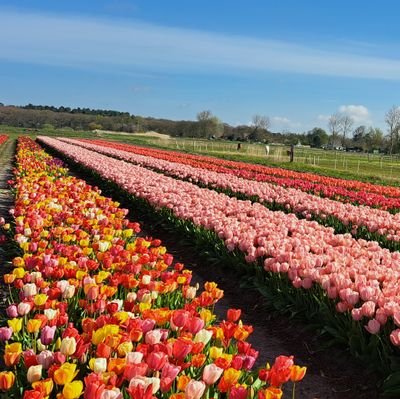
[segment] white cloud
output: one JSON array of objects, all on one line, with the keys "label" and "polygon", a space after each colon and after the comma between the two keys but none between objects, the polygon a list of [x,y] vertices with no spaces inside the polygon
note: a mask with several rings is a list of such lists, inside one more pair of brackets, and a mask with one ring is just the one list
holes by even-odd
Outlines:
[{"label": "white cloud", "polygon": [[343,114],[347,115],[353,119],[356,124],[371,124],[371,116],[369,111],[368,108],[362,105],[341,105],[339,108],[339,112]]},{"label": "white cloud", "polygon": [[320,116],[319,114],[317,118],[318,120],[319,121],[328,122],[330,117],[330,115],[328,115],[320,114]]},{"label": "white cloud", "polygon": [[0,30],[1,44],[0,59],[19,62],[93,69],[104,68],[111,72],[133,72],[139,69],[148,71],[179,72],[199,71],[206,72],[236,73],[242,71],[257,71],[261,73],[272,71],[346,77],[400,80],[400,59],[388,58],[357,54],[357,47],[349,49],[349,53],[337,51],[334,44],[324,44],[324,51],[318,48],[282,41],[213,33],[181,28],[174,28],[134,21],[97,19],[85,17],[46,15],[24,12],[16,12],[0,8]]},{"label": "white cloud", "polygon": [[298,128],[301,126],[301,123],[297,122],[295,122],[286,117],[279,116],[275,116],[271,118],[272,120],[273,125],[281,129],[284,128],[289,128],[293,129]]}]

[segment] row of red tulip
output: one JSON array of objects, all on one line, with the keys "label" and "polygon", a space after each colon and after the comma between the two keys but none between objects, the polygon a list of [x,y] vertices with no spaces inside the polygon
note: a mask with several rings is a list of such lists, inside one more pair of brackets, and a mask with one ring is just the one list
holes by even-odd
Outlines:
[{"label": "row of red tulip", "polygon": [[400,210],[400,189],[396,187],[383,186],[352,180],[348,180],[322,176],[310,173],[295,172],[284,169],[233,161],[229,161],[217,158],[149,148],[99,140],[80,139],[83,141],[135,153],[140,155],[149,156],[211,170],[234,175],[242,178],[275,184],[283,187],[294,188],[338,201],[370,206],[388,210]]},{"label": "row of red tulip", "polygon": [[182,181],[76,146],[55,139],[41,137],[43,142],[97,173],[105,179],[116,183],[123,189],[135,196],[145,199],[155,208],[168,208],[178,218],[190,221],[196,225],[214,231],[225,243],[228,250],[238,249],[244,252],[248,262],[263,260],[265,271],[286,273],[296,288],[310,288],[315,282],[325,290],[327,296],[336,302],[336,309],[340,312],[351,312],[353,319],[362,322],[371,334],[377,334],[388,322],[391,329],[390,339],[393,345],[400,346],[400,306],[400,288],[398,283],[400,276],[400,253],[383,249],[375,242],[356,240],[349,235],[334,234],[333,229],[324,227],[315,222],[297,219],[294,215],[287,215],[281,212],[271,212],[260,204],[243,201]]},{"label": "row of red tulip", "polygon": [[2,144],[6,141],[7,141],[9,136],[5,134],[0,134],[0,145]]},{"label": "row of red tulip", "polygon": [[[147,399],[159,397],[198,399],[212,397],[247,398],[251,392],[261,399],[282,397],[281,386],[290,380],[299,382],[306,370],[295,365],[292,357],[280,356],[270,368],[261,369],[259,373],[250,371],[259,353],[246,341],[253,328],[242,323],[240,309],[229,309],[225,321],[217,322],[212,310],[224,292],[214,283],[207,282],[202,292],[190,284],[192,274],[182,264],[176,263],[157,239],[136,237],[140,227],[126,218],[127,211],[82,180],[69,176],[60,161],[48,156],[32,139],[19,139],[15,182],[16,196],[15,208],[12,212],[15,222],[15,238],[22,255],[13,259],[14,271],[3,276],[10,289],[10,304],[7,309],[8,326],[0,327],[0,340],[5,342],[4,359],[7,370],[0,372],[0,391],[6,391],[9,398],[40,399],[51,398],[66,399],[120,399],[124,398]],[[2,230],[8,232],[12,227],[1,219]]]},{"label": "row of red tulip", "polygon": [[350,204],[345,204],[325,198],[320,197],[295,189],[285,188],[267,183],[258,182],[237,177],[230,174],[222,173],[147,156],[138,155],[133,153],[72,139],[61,139],[65,142],[81,146],[103,154],[108,155],[159,171],[170,176],[191,181],[224,190],[228,189],[233,192],[243,194],[250,198],[257,197],[261,203],[272,204],[278,204],[288,210],[308,219],[318,217],[323,220],[330,216],[334,217],[336,222],[341,223],[354,233],[358,233],[359,228],[366,228],[369,232],[384,235],[388,241],[400,242],[400,214],[394,215],[386,211],[365,206],[357,206]]}]

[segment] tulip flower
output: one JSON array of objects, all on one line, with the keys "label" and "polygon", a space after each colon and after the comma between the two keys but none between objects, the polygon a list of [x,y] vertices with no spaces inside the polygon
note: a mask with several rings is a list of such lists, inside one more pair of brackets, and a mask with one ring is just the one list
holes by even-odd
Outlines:
[{"label": "tulip flower", "polygon": [[221,376],[224,370],[213,363],[210,364],[205,366],[203,370],[202,378],[204,382],[208,385],[212,385],[216,383],[216,382]]},{"label": "tulip flower", "polygon": [[53,378],[56,384],[60,385],[64,385],[71,382],[74,379],[78,372],[76,372],[76,364],[67,363],[63,363],[54,373],[54,374]]},{"label": "tulip flower", "polygon": [[2,391],[6,391],[10,390],[13,386],[15,382],[15,375],[13,372],[9,371],[3,371],[1,372],[0,373],[0,390]]},{"label": "tulip flower", "polygon": [[82,381],[77,380],[79,381],[74,381],[65,383],[62,393],[64,398],[67,399],[77,399],[80,397],[83,390],[83,385]]},{"label": "tulip flower", "polygon": [[51,327],[47,326],[45,326],[41,331],[41,333],[40,340],[43,345],[47,345],[51,344],[54,338],[55,333],[56,329],[56,326]]},{"label": "tulip flower", "polygon": [[8,341],[11,337],[13,333],[13,329],[9,327],[1,327],[0,330],[0,341]]},{"label": "tulip flower", "polygon": [[73,337],[66,337],[62,339],[60,348],[60,352],[66,356],[70,356],[70,355],[74,354],[77,348],[77,344],[75,338]]},{"label": "tulip flower", "polygon": [[206,386],[204,382],[200,381],[190,380],[185,389],[185,397],[188,399],[200,399],[202,396],[205,390]]},{"label": "tulip flower", "polygon": [[30,366],[27,372],[27,378],[28,382],[32,384],[32,383],[37,381],[41,379],[42,375],[42,370],[43,366],[41,365]]}]

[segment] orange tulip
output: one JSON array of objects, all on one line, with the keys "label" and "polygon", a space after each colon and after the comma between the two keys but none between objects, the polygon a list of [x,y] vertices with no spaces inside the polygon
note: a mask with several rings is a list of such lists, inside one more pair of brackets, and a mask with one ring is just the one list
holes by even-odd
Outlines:
[{"label": "orange tulip", "polygon": [[43,392],[46,397],[49,396],[53,389],[54,385],[53,381],[51,378],[47,378],[47,379],[40,380],[32,383],[32,387],[36,390]]},{"label": "orange tulip", "polygon": [[182,375],[177,378],[177,387],[178,391],[184,391],[187,385],[190,381],[191,379],[190,377],[185,375]]},{"label": "orange tulip", "polygon": [[42,320],[36,319],[29,319],[27,323],[27,329],[28,333],[37,333],[41,327],[42,323]]},{"label": "orange tulip", "polygon": [[0,372],[0,390],[5,391],[9,390],[14,384],[15,382],[15,376],[13,372],[7,371],[2,371],[4,372]]},{"label": "orange tulip", "polygon": [[53,378],[55,383],[59,385],[64,385],[67,383],[69,383],[74,379],[78,372],[76,370],[76,364],[67,363],[63,363],[54,373],[54,374]]},{"label": "orange tulip", "polygon": [[295,365],[291,367],[290,375],[290,379],[292,382],[296,382],[301,381],[304,377],[306,373],[307,368],[306,367],[302,367]]}]

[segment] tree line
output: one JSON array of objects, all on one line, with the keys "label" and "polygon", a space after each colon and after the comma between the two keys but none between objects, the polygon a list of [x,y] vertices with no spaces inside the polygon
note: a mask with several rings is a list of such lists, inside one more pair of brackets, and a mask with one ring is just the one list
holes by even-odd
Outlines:
[{"label": "tree line", "polygon": [[354,127],[354,120],[348,115],[341,113],[335,113],[330,116],[327,125],[327,131],[320,127],[316,127],[310,131],[302,133],[282,132],[271,132],[271,122],[268,116],[262,115],[254,115],[250,124],[235,126],[224,123],[209,110],[205,110],[198,113],[195,121],[186,120],[176,121],[160,118],[144,117],[120,111],[84,108],[57,107],[44,105],[11,106],[0,103],[0,124],[38,130],[43,129],[106,130],[131,133],[147,131],[154,131],[167,134],[175,137],[189,137],[215,139],[222,138],[232,140],[287,144],[287,145],[298,144],[337,149],[349,149],[357,151],[383,151],[387,153],[400,153],[400,107],[393,106],[385,115],[385,122],[388,127],[388,135],[384,135],[383,131],[378,128],[362,125]]}]

